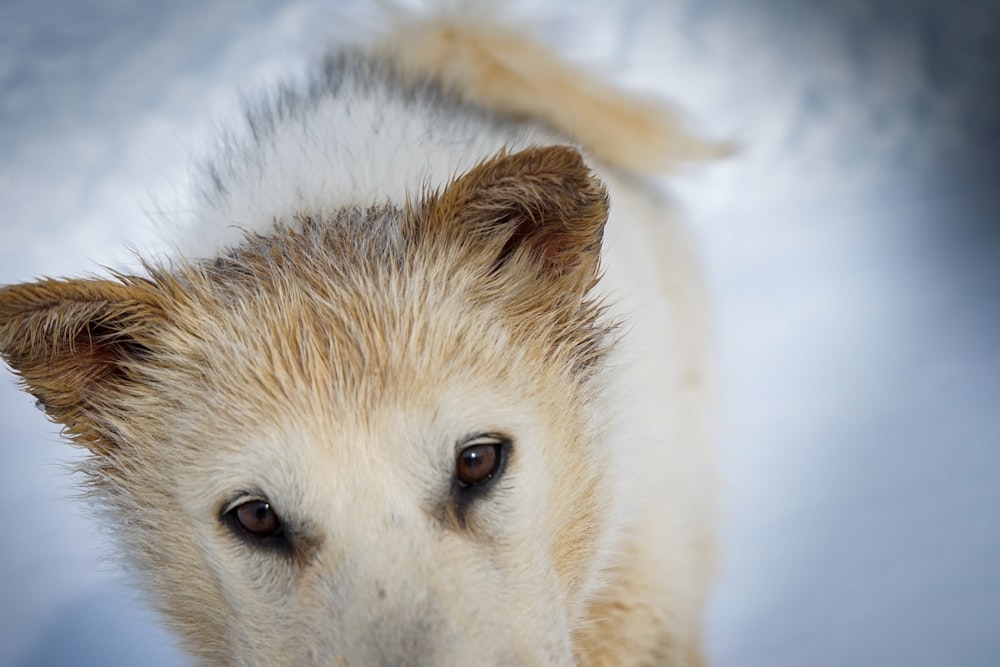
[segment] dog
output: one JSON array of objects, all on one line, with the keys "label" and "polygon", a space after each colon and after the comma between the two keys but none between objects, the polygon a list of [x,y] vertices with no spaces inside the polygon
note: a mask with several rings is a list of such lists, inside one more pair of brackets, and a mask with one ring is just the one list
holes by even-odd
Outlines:
[{"label": "dog", "polygon": [[195,226],[178,258],[145,262],[142,275],[43,280],[0,288],[0,354],[72,442],[87,449],[87,489],[105,508],[154,605],[199,665],[364,665],[703,666],[702,618],[715,561],[711,394],[705,300],[691,243],[653,175],[674,165],[720,156],[726,149],[693,135],[661,104],[617,90],[508,25],[445,15],[394,21],[381,41],[332,51],[309,84],[284,89],[248,110],[246,124],[205,168]]}]

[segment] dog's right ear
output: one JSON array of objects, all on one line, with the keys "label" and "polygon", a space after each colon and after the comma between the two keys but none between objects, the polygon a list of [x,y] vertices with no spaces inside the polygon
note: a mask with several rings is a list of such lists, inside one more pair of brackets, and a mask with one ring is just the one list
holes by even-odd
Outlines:
[{"label": "dog's right ear", "polygon": [[45,280],[0,288],[0,353],[19,377],[25,389],[34,396],[52,419],[63,424],[68,436],[97,453],[106,453],[113,444],[105,418],[120,408],[122,394],[134,388],[142,363],[156,344],[155,333],[164,320],[155,287],[147,279],[123,277],[119,280]]}]

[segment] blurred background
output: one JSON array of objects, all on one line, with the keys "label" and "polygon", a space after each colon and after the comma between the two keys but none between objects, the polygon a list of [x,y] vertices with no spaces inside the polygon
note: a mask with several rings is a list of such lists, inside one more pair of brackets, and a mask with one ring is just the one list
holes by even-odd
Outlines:
[{"label": "blurred background", "polygon": [[[706,638],[716,667],[1000,666],[1000,215],[1000,4],[991,0],[833,0],[821,4],[780,0],[634,0],[618,3],[579,2],[517,3],[569,56],[629,87],[670,97],[707,135],[737,139],[744,149],[730,161],[681,174],[669,184],[697,234],[713,298],[722,384],[723,566],[709,613]],[[129,247],[150,255],[163,251],[163,231],[186,214],[192,161],[211,152],[217,131],[238,116],[240,94],[252,97],[282,78],[301,76],[348,15],[363,23],[371,17],[364,2],[177,0],[168,4],[127,0],[1,0],[0,5],[0,284],[135,266]],[[0,390],[0,666],[188,665],[107,558],[109,539],[84,502],[74,498],[73,452],[5,372]]]}]

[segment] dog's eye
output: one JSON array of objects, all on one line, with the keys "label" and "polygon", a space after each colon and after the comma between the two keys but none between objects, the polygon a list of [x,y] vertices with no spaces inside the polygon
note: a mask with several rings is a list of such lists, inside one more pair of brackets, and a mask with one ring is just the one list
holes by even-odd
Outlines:
[{"label": "dog's eye", "polygon": [[466,487],[480,485],[494,478],[503,468],[505,451],[508,441],[492,436],[479,436],[465,446],[458,454],[456,461],[456,476],[461,486]]},{"label": "dog's eye", "polygon": [[277,514],[267,501],[258,499],[244,502],[233,508],[229,513],[236,525],[246,534],[255,538],[267,538],[276,535],[281,529],[281,523]]}]

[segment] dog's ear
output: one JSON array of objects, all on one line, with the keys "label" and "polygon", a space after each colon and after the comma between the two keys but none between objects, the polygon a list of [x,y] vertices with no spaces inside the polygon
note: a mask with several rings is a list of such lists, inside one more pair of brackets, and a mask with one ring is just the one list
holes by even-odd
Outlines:
[{"label": "dog's ear", "polygon": [[111,444],[100,418],[119,403],[122,396],[134,386],[138,369],[154,343],[156,326],[163,318],[150,283],[144,279],[124,277],[120,280],[45,280],[0,288],[0,353],[20,378],[26,390],[36,397],[49,416],[62,424],[71,438],[98,453],[105,452]]},{"label": "dog's ear", "polygon": [[421,218],[425,228],[443,230],[476,250],[494,270],[535,268],[554,276],[583,278],[588,289],[598,269],[602,233],[610,209],[604,184],[592,172],[578,152],[569,146],[531,148],[510,154],[502,152],[458,177],[441,192],[424,201]]}]

